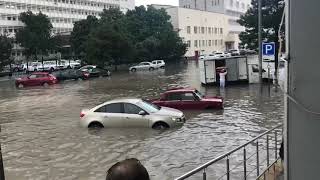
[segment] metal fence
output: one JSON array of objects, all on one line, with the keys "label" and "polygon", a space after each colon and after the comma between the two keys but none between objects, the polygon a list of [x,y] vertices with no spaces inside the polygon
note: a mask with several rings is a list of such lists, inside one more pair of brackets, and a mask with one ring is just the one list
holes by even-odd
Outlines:
[{"label": "metal fence", "polygon": [[233,179],[245,179],[243,180],[256,179],[262,177],[264,177],[264,173],[268,170],[275,167],[273,166],[279,159],[278,152],[282,139],[282,124],[261,134],[255,138],[244,144],[204,164],[181,176],[174,180],[195,179],[213,179],[217,180],[224,179],[228,180]]}]

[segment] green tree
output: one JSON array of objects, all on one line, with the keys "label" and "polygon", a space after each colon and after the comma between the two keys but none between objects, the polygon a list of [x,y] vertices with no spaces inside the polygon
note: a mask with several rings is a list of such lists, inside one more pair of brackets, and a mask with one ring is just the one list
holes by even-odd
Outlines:
[{"label": "green tree", "polygon": [[89,15],[88,17],[87,15],[87,19],[78,21],[74,24],[73,30],[71,33],[70,41],[71,43],[72,48],[75,53],[76,54],[82,58],[84,58],[86,54],[86,44],[88,40],[89,35],[92,30],[93,29],[97,27],[98,23],[98,19],[94,16]]},{"label": "green tree", "polygon": [[12,63],[10,58],[13,45],[12,44],[12,39],[11,39],[6,36],[0,35],[0,70],[2,70],[4,66],[9,65],[11,63]]},{"label": "green tree", "polygon": [[38,54],[44,55],[48,53],[47,52],[51,47],[51,35],[52,25],[48,17],[40,12],[41,13],[35,14],[34,15],[31,11],[27,11],[20,14],[19,18],[23,22],[25,26],[23,28],[19,29],[16,35],[16,39],[21,45],[21,46],[25,48],[25,51],[28,57],[32,56],[33,54],[36,59]]},{"label": "green tree", "polygon": [[87,42],[87,54],[88,62],[102,66],[109,64],[117,65],[121,64],[126,63],[132,58],[133,51],[133,47],[130,40],[126,34],[122,31],[120,26],[115,24],[110,24],[104,23],[101,24],[94,30],[90,33],[89,38]]},{"label": "green tree", "polygon": [[[278,50],[279,46],[278,41],[278,35],[279,27],[281,20],[284,8],[284,0],[262,0],[262,37],[263,41],[272,42],[276,42],[276,47],[275,64],[276,72],[277,74],[278,60]],[[251,49],[258,49],[259,45],[258,44],[258,0],[252,0],[251,4],[251,8],[243,15],[238,19],[239,24],[245,27],[245,32],[240,33],[241,45]]]}]

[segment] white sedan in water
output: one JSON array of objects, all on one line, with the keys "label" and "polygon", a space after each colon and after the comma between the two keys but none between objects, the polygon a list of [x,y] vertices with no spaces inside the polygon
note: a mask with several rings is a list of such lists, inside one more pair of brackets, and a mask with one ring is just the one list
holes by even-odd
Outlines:
[{"label": "white sedan in water", "polygon": [[157,68],[157,64],[154,64],[150,62],[142,62],[137,65],[130,67],[129,70],[130,71],[134,72],[138,70],[147,70],[151,71],[156,69]]},{"label": "white sedan in water", "polygon": [[164,107],[160,107],[146,101],[139,99],[120,99],[106,102],[93,108],[89,110],[83,110],[80,115],[80,122],[81,126],[90,128],[93,127],[106,127],[110,128],[121,127],[143,127],[157,129],[163,129],[182,126],[185,122],[185,118],[184,113],[180,111],[175,109]]}]

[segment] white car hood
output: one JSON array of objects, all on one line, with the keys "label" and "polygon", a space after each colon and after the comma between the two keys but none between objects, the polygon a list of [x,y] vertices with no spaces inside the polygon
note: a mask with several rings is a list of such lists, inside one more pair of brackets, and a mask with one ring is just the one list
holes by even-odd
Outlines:
[{"label": "white car hood", "polygon": [[179,110],[171,108],[165,107],[161,107],[161,108],[158,112],[154,113],[155,115],[170,116],[177,117],[181,117],[183,116],[183,112]]}]

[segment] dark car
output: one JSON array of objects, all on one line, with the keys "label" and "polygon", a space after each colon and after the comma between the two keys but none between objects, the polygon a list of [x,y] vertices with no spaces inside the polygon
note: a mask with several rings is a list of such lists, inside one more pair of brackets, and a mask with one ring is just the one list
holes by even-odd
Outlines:
[{"label": "dark car", "polygon": [[191,88],[175,88],[177,89],[172,89],[168,91],[167,91],[161,95],[160,99],[155,100],[151,100],[152,103],[157,105],[160,106],[169,107],[177,109],[192,109],[196,110],[215,109],[223,109],[223,99],[220,97],[210,97],[202,95],[198,90]]},{"label": "dark car", "polygon": [[84,80],[88,79],[90,76],[91,75],[87,72],[82,71],[73,69],[66,69],[68,70],[57,71],[52,73],[59,81],[64,80],[80,80],[78,79]]},{"label": "dark car", "polygon": [[91,68],[85,69],[87,68],[83,68],[79,69],[83,72],[85,72],[89,73],[89,76],[90,78],[95,77],[103,77],[110,76],[111,74],[109,70],[107,70],[99,68]]},{"label": "dark car", "polygon": [[15,83],[17,87],[21,88],[25,86],[38,86],[42,85],[44,86],[56,84],[58,81],[56,77],[51,74],[50,74],[46,72],[35,72],[30,75],[25,77],[24,77],[16,79],[16,81]]}]

